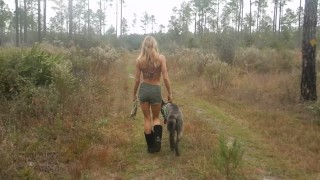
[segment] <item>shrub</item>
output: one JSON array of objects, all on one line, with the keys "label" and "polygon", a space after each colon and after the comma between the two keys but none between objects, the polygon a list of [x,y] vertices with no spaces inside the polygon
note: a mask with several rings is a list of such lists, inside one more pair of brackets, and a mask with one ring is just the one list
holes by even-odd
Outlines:
[{"label": "shrub", "polygon": [[190,75],[199,77],[203,75],[205,72],[207,64],[211,63],[213,61],[218,59],[215,54],[211,53],[207,53],[207,52],[195,49],[182,49],[178,50],[177,50],[171,54],[168,61],[170,67],[176,68],[173,71],[181,77],[189,77]]},{"label": "shrub", "polygon": [[223,90],[229,87],[234,76],[235,72],[235,70],[230,67],[227,63],[222,62],[218,60],[214,60],[207,64],[206,63],[205,72],[205,77],[209,85],[214,89],[218,89]]},{"label": "shrub", "polygon": [[116,50],[107,46],[105,47],[100,47],[90,48],[90,55],[89,59],[91,60],[91,72],[98,73],[100,73],[104,71],[109,69],[111,64],[116,61],[119,57],[119,54],[115,51]]},{"label": "shrub", "polygon": [[45,86],[47,87],[54,82],[57,82],[62,80],[66,83],[72,81],[72,77],[69,73],[71,66],[70,62],[66,61],[67,60],[62,61],[62,57],[58,56],[52,56],[42,51],[35,45],[30,51],[25,50],[21,50],[3,57],[2,58],[0,77],[0,93],[10,99],[15,95],[19,94],[24,87],[37,86],[35,87]]},{"label": "shrub", "polygon": [[215,166],[219,169],[220,172],[224,174],[227,178],[228,179],[235,175],[236,171],[242,163],[242,159],[244,151],[240,143],[236,139],[233,141],[227,141],[224,136],[223,136],[219,138],[219,146],[214,155],[213,158]]},{"label": "shrub", "polygon": [[273,49],[265,49],[261,50],[254,47],[249,47],[251,48],[240,49],[237,51],[236,56],[234,62],[235,66],[239,67],[244,71],[248,73],[254,71],[258,73],[281,72],[291,72],[295,69],[300,68],[299,57],[295,51],[289,50],[278,51]]},{"label": "shrub", "polygon": [[217,52],[218,56],[220,60],[229,64],[233,64],[234,56],[235,58],[236,47],[236,43],[235,39],[232,35],[226,34],[221,34],[214,39],[214,43],[215,49]]},{"label": "shrub", "polygon": [[74,78],[71,72],[72,65],[70,61],[61,56],[51,55],[42,50],[37,46],[35,46],[31,49],[17,49],[13,50],[1,49],[2,52],[0,56],[0,92],[2,99],[0,106],[2,107],[2,113],[8,115],[3,119],[7,122],[15,124],[26,124],[30,118],[53,120],[57,114],[60,107],[63,102],[74,88]]},{"label": "shrub", "polygon": [[313,103],[308,106],[308,108],[316,117],[317,115],[317,118],[315,122],[315,124],[320,125],[320,102],[318,101],[314,103]]}]

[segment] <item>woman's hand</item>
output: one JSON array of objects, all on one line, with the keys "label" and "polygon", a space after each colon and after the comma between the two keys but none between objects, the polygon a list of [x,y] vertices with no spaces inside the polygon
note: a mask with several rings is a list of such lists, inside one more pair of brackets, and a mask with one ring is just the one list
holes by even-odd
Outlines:
[{"label": "woman's hand", "polygon": [[169,93],[168,96],[168,102],[172,102],[173,98],[172,93]]},{"label": "woman's hand", "polygon": [[133,97],[133,102],[137,100],[137,96],[135,94]]}]

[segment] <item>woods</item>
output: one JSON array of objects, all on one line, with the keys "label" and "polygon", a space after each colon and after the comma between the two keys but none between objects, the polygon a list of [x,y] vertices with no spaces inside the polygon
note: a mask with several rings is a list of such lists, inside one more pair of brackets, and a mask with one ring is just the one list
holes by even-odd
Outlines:
[{"label": "woods", "polygon": [[[172,9],[172,16],[168,21],[168,25],[161,24],[157,22],[158,17],[153,14],[141,12],[135,14],[139,16],[140,22],[131,17],[124,17],[122,12],[126,11],[126,2],[122,0],[100,0],[96,2],[91,2],[87,0],[55,0],[49,1],[49,8],[46,0],[21,0],[15,2],[16,13],[24,16],[16,16],[14,21],[12,13],[7,19],[6,9],[2,9],[1,15],[4,19],[3,32],[3,43],[10,43],[14,39],[21,44],[31,44],[42,39],[49,41],[53,41],[58,38],[61,41],[69,41],[63,37],[66,36],[76,35],[80,38],[86,38],[89,34],[96,41],[103,40],[98,37],[102,36],[104,40],[112,39],[113,36],[128,37],[138,32],[155,34],[160,35],[160,32],[167,32],[162,37],[172,37],[179,45],[187,47],[191,45],[187,43],[192,39],[197,41],[200,46],[208,46],[200,41],[203,36],[210,37],[224,33],[233,33],[237,34],[237,41],[241,44],[250,42],[250,39],[256,39],[253,43],[256,45],[255,41],[262,41],[261,35],[271,37],[262,45],[274,47],[283,46],[291,48],[299,47],[301,44],[301,32],[303,10],[300,2],[300,7],[288,7],[289,0],[275,0],[269,2],[265,0],[246,1],[240,0],[220,1],[222,0],[198,0],[186,1]],[[2,0],[3,7],[8,7],[9,2]],[[35,32],[35,27],[37,27],[37,38],[34,38]],[[116,18],[110,20],[110,15]],[[9,26],[13,21],[15,26]],[[16,38],[11,36],[15,34]],[[18,36],[23,38],[17,39]],[[277,41],[280,37],[281,41]],[[48,17],[48,10],[50,13]]]}]

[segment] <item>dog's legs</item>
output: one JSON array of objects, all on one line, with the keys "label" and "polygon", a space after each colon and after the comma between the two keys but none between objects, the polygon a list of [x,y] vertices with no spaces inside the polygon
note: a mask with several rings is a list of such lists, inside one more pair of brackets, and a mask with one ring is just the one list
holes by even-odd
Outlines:
[{"label": "dog's legs", "polygon": [[171,151],[174,151],[175,146],[174,137],[174,131],[170,131],[169,134],[170,147]]},{"label": "dog's legs", "polygon": [[180,136],[178,132],[177,133],[177,134],[175,146],[175,150],[176,156],[180,156],[179,147]]},{"label": "dog's legs", "polygon": [[178,119],[180,120],[177,120],[176,137],[175,148],[176,156],[180,156],[179,145],[179,143],[181,139],[183,131],[183,123],[182,119]]},{"label": "dog's legs", "polygon": [[169,139],[170,145],[170,149],[173,151],[175,147],[175,139],[174,141],[175,136],[176,122],[175,118],[173,117],[169,117],[167,126],[169,133]]}]

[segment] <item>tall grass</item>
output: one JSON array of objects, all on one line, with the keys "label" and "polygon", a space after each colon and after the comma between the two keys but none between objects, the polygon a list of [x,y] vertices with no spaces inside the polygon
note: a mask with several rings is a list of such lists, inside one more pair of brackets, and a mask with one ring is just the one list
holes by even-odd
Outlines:
[{"label": "tall grass", "polygon": [[[223,63],[215,53],[211,52],[189,49],[183,49],[169,55],[168,58],[169,68],[173,77],[186,82],[190,82],[194,80],[199,82],[198,89],[200,91],[207,89],[207,94],[218,93],[224,92],[226,94],[245,102],[258,104],[265,108],[265,105],[271,105],[270,108],[282,106],[284,104],[294,105],[299,103],[300,57],[300,53],[292,50],[279,51],[270,49],[259,49],[252,47],[245,49],[241,48],[237,50],[232,64]],[[201,85],[201,81],[206,81]]]},{"label": "tall grass", "polygon": [[[266,138],[270,146],[276,148],[280,155],[291,163],[291,168],[304,169],[314,172],[320,167],[314,162],[319,161],[319,156],[316,155],[319,149],[319,129],[318,122],[320,118],[319,113],[318,103],[301,103],[300,98],[301,52],[294,50],[284,50],[280,51],[269,49],[258,49],[253,47],[245,49],[237,49],[232,66],[228,64],[223,64],[218,58],[207,61],[198,60],[204,57],[217,57],[211,52],[195,52],[201,55],[196,56],[192,55],[194,50],[182,50],[167,57],[171,73],[174,80],[183,82],[185,86],[189,87],[190,92],[202,96],[207,100],[224,108],[235,116],[244,120],[254,131],[261,130],[262,137]],[[203,72],[198,72],[190,66],[198,67],[199,62],[205,62]],[[227,85],[213,86],[216,82],[223,81]],[[304,159],[308,159],[308,163],[305,163]]]},{"label": "tall grass", "polygon": [[[105,140],[102,136],[100,122],[108,117],[110,113],[110,80],[110,73],[115,61],[119,60],[119,55],[114,49],[107,47],[96,47],[87,51],[76,47],[61,48],[47,44],[43,44],[30,48],[0,48],[0,55],[0,160],[0,177],[6,179],[41,179],[74,177],[66,165],[79,161],[85,161],[85,157],[99,156],[104,158],[103,150],[98,150],[90,155],[89,150],[93,144],[102,144],[104,149]],[[76,172],[82,173],[83,168],[88,167],[84,162],[82,168]]]}]

